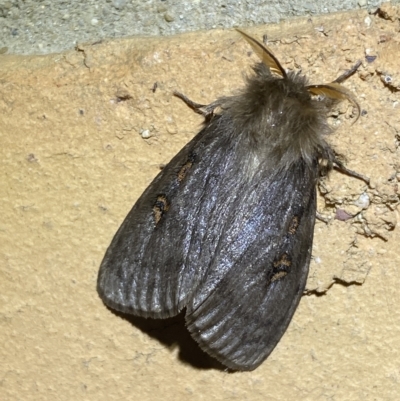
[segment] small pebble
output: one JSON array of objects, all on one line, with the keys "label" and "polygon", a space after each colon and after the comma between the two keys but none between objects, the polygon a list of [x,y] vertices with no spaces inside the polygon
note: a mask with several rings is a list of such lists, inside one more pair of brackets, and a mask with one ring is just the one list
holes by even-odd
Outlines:
[{"label": "small pebble", "polygon": [[149,130],[147,129],[143,130],[141,130],[140,135],[141,133],[141,137],[144,139],[147,139],[151,137],[151,134]]},{"label": "small pebble", "polygon": [[164,14],[164,19],[168,22],[170,22],[174,21],[175,17],[174,19],[174,16],[167,12],[167,13]]}]

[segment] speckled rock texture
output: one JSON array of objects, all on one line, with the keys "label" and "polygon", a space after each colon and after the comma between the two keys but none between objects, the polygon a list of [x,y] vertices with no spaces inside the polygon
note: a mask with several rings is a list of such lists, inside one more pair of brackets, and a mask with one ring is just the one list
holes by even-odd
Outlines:
[{"label": "speckled rock texture", "polygon": [[222,28],[253,26],[258,24],[275,23],[296,16],[304,16],[313,17],[320,14],[363,8],[373,13],[380,4],[381,0],[323,0],[319,1],[299,0],[266,0],[248,1],[226,0],[90,0],[83,1],[46,0],[0,0],[0,50],[7,48],[10,54],[45,54],[73,49],[77,43],[98,41],[107,38],[129,37],[133,35],[150,36],[169,35],[192,31]]},{"label": "speckled rock texture", "polygon": [[291,21],[246,30],[260,39],[267,32],[270,47],[286,69],[301,69],[313,83],[330,82],[360,59],[361,69],[343,84],[356,95],[362,110],[360,119],[352,126],[352,106],[344,101],[329,118],[337,130],[329,139],[349,168],[371,177],[371,186],[335,171],[319,184],[318,210],[329,222],[317,222],[308,288],[285,335],[269,358],[253,372],[230,373],[200,350],[185,329],[182,315],[165,321],[147,320],[115,314],[103,305],[96,292],[96,279],[99,266],[113,235],[137,198],[160,170],[201,128],[202,119],[171,94],[177,89],[200,103],[209,103],[219,96],[230,94],[243,85],[243,73],[251,74],[250,66],[257,60],[246,42],[234,30],[186,34],[164,38],[119,39],[81,45],[74,50],[46,56],[0,55],[0,215],[0,400],[139,400],[143,401],[212,400],[361,400],[398,401],[400,392],[400,269],[398,216],[400,168],[400,73],[397,61],[400,57],[399,8],[385,4],[376,15],[361,11]]}]

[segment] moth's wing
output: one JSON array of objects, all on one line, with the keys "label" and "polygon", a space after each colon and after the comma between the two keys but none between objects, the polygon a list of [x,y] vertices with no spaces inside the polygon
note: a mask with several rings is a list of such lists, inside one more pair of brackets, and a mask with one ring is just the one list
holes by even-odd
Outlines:
[{"label": "moth's wing", "polygon": [[315,211],[315,185],[317,168],[311,170],[301,161],[284,171],[276,170],[258,160],[247,135],[234,133],[231,121],[218,117],[202,131],[164,168],[139,199],[116,234],[103,260],[98,277],[98,291],[104,302],[114,309],[143,316],[162,318],[175,315],[186,305],[189,330],[202,348],[231,368],[243,370],[255,369],[273,349],[285,330],[300,299],[306,281],[312,242]]},{"label": "moth's wing", "polygon": [[202,264],[201,259],[209,259],[212,255],[202,253],[202,239],[207,233],[209,224],[208,215],[218,202],[219,185],[218,180],[231,168],[238,143],[230,137],[229,130],[221,130],[218,116],[179,152],[154,180],[138,200],[115,235],[105,255],[99,271],[97,288],[100,296],[106,305],[120,311],[147,317],[163,318],[175,315],[187,304],[195,292],[208,266],[207,260]]},{"label": "moth's wing", "polygon": [[[208,236],[203,243],[203,247],[210,246],[214,233],[219,232],[218,244],[214,247],[214,258],[210,259],[210,266],[187,309],[186,319],[190,332],[204,350],[230,368],[240,370],[251,370],[257,367],[271,352],[285,331],[301,298],[307,278],[311,252],[316,208],[315,186],[318,167],[310,168],[300,160],[285,172],[271,172],[260,165],[257,172],[241,190],[240,197],[230,199],[225,202],[227,217],[218,219],[217,214],[209,217]],[[223,190],[226,194],[235,193],[234,181],[226,177]]]}]

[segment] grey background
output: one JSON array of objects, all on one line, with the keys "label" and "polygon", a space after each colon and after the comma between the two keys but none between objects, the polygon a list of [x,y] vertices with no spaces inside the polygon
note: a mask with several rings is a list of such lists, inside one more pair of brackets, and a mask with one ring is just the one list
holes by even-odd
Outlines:
[{"label": "grey background", "polygon": [[294,16],[314,15],[359,8],[365,8],[373,12],[383,2],[378,0],[308,0],[217,0],[207,1],[195,0],[191,1],[179,0],[69,0],[0,0],[0,51],[19,54],[37,54],[58,52],[72,48],[78,43],[95,41],[106,38],[140,35],[167,35],[203,29],[226,28],[278,22]]}]

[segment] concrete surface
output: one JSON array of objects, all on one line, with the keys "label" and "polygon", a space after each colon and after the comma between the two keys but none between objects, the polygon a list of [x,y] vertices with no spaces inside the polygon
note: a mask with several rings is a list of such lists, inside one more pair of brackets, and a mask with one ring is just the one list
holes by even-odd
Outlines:
[{"label": "concrete surface", "polygon": [[[259,38],[268,33],[269,45],[285,68],[300,69],[315,83],[329,82],[360,59],[364,62],[357,73],[343,84],[356,95],[363,111],[358,123],[351,125],[352,106],[344,101],[330,119],[338,128],[329,140],[344,157],[348,167],[371,177],[371,187],[335,171],[319,185],[319,211],[332,220],[328,224],[317,222],[308,290],[283,338],[269,358],[254,372],[230,374],[200,350],[184,328],[181,316],[163,321],[146,320],[114,314],[103,305],[96,293],[96,275],[105,251],[122,220],[160,168],[199,130],[202,119],[171,94],[178,89],[196,101],[207,103],[240,87],[256,57],[235,31],[216,31],[160,38],[120,39],[85,45],[65,53],[42,56],[0,55],[0,158],[2,182],[0,188],[0,361],[0,400],[7,400],[222,400],[374,400],[397,401],[400,393],[400,295],[398,210],[400,169],[399,103],[400,9],[386,4],[378,15],[357,11],[248,29],[249,33]],[[344,221],[343,212],[359,216]]]},{"label": "concrete surface", "polygon": [[296,16],[306,16],[313,17],[319,14],[325,14],[339,11],[363,8],[373,12],[383,2],[379,0],[332,0],[324,1],[294,0],[260,0],[256,1],[214,0],[201,1],[197,0],[94,0],[80,1],[50,0],[0,0],[0,48],[8,48],[8,53],[19,54],[42,54],[58,52],[71,49],[79,42],[93,42],[107,38],[128,37],[134,35],[154,36],[175,34],[185,32],[218,28],[243,27],[269,23],[275,23]]}]

